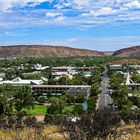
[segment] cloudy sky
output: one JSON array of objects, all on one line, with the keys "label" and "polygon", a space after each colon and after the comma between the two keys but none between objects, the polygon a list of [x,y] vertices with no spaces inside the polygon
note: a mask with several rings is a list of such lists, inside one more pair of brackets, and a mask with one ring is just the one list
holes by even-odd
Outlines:
[{"label": "cloudy sky", "polygon": [[120,48],[128,47],[138,45],[140,45],[140,0],[0,0],[0,45],[28,44],[39,44],[62,45],[69,46],[79,48],[83,48],[97,50],[116,50]]}]

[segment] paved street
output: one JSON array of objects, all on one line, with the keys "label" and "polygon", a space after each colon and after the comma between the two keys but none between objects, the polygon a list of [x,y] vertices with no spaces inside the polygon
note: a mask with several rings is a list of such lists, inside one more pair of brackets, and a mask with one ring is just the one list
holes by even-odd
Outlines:
[{"label": "paved street", "polygon": [[107,74],[107,70],[105,70],[103,74],[102,80],[101,84],[102,92],[99,98],[99,109],[104,109],[102,108],[107,107],[109,106],[107,105],[112,103],[112,99],[110,95],[106,94],[109,92],[108,85],[109,87],[109,78]]}]

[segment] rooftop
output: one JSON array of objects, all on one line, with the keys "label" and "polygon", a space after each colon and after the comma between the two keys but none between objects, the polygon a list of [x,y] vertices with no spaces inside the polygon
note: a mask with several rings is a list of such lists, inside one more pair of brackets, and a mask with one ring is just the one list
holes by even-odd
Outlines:
[{"label": "rooftop", "polygon": [[90,87],[73,87],[69,89],[68,92],[69,93],[87,93],[89,91]]},{"label": "rooftop", "polygon": [[77,89],[77,87],[81,88],[79,87],[87,88],[91,88],[91,86],[87,85],[32,85],[32,87],[52,87],[53,88],[54,87],[59,88],[63,87],[61,88],[65,87],[63,88],[69,88],[76,87]]}]

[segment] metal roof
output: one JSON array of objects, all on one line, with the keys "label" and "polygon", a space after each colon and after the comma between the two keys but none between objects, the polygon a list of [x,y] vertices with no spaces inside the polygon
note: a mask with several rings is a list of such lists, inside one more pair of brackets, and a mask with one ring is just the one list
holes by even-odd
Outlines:
[{"label": "metal roof", "polygon": [[66,88],[70,88],[75,87],[77,88],[77,87],[81,88],[79,87],[86,88],[91,88],[91,86],[87,85],[32,85],[32,87],[50,87],[54,88],[52,87],[60,88],[64,88],[62,87]]},{"label": "metal roof", "polygon": [[68,92],[69,93],[86,93],[91,89],[88,87],[73,87],[69,89]]}]

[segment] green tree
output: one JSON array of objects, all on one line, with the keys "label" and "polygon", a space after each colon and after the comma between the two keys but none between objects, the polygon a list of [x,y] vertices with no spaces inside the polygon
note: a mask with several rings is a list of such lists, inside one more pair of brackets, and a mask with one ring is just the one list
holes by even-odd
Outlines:
[{"label": "green tree", "polygon": [[74,109],[74,113],[80,115],[84,112],[83,106],[81,105],[75,105]]},{"label": "green tree", "polygon": [[97,99],[99,97],[95,96],[93,97],[91,97],[88,101],[88,112],[92,113],[94,109],[95,110],[96,109],[96,105]]},{"label": "green tree", "polygon": [[86,101],[87,100],[85,95],[81,94],[79,94],[78,96],[77,94],[76,101],[78,103],[82,103]]},{"label": "green tree", "polygon": [[115,77],[111,78],[110,79],[110,84],[112,89],[115,90],[119,89],[120,88],[120,84],[123,83],[123,79],[119,78],[120,77],[114,78]]},{"label": "green tree", "polygon": [[0,87],[0,102],[3,109],[2,108],[2,112],[5,116],[6,114],[11,107],[13,103],[14,95],[14,91],[12,86],[10,85],[3,85],[1,86]]},{"label": "green tree", "polygon": [[54,78],[50,78],[49,80],[48,78],[48,85],[56,85],[56,80],[55,82]]},{"label": "green tree", "polygon": [[52,97],[49,99],[49,103],[52,104],[48,107],[47,112],[49,114],[54,115],[58,115],[62,114],[62,112],[64,108],[66,105],[66,100],[65,96],[63,96],[58,98],[56,97]]},{"label": "green tree", "polygon": [[126,111],[129,110],[132,105],[132,103],[129,99],[128,97],[129,89],[128,91],[127,87],[121,86],[119,86],[119,88],[113,91],[112,97],[113,97],[114,102],[118,105],[118,109],[123,110],[125,111],[126,109]]},{"label": "green tree", "polygon": [[100,87],[98,83],[95,83],[91,85],[91,96],[96,96],[101,92]]},{"label": "green tree", "polygon": [[76,102],[76,101],[75,97],[69,94],[67,94],[67,102],[70,103],[75,104]]},{"label": "green tree", "polygon": [[74,76],[71,81],[71,84],[74,85],[86,85],[87,84],[86,81],[87,83],[86,79],[87,80],[83,75],[83,73],[81,73],[74,75]]},{"label": "green tree", "polygon": [[131,77],[134,82],[136,83],[140,83],[140,75],[135,71],[133,72]]},{"label": "green tree", "polygon": [[34,101],[33,96],[31,92],[31,88],[28,86],[17,86],[19,87],[15,87],[15,91],[14,102],[14,106],[18,113],[24,108],[28,108],[33,107],[34,103],[33,104]]},{"label": "green tree", "polygon": [[70,80],[68,76],[67,75],[63,75],[63,76],[59,78],[58,83],[60,85],[68,85],[70,82]]}]

